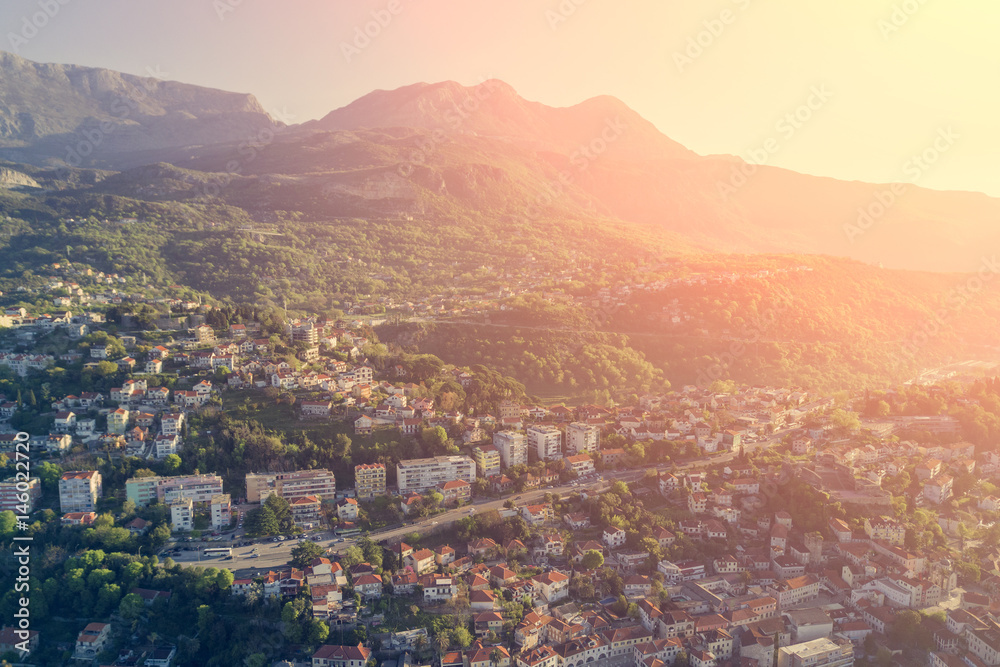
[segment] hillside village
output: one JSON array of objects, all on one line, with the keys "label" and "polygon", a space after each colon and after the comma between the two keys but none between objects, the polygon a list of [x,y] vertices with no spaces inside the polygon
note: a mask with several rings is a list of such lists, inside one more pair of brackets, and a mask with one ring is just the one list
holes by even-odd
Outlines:
[{"label": "hillside village", "polygon": [[[79,364],[121,384],[57,397],[33,410],[49,432],[30,434],[35,460],[59,466],[58,499],[44,494],[36,476],[24,501],[15,478],[0,483],[0,510],[43,520],[56,506],[65,530],[92,530],[109,520],[170,558],[194,537],[236,540],[239,532],[275,539],[293,536],[317,546],[309,561],[230,580],[228,594],[256,600],[274,598],[327,627],[305,664],[359,667],[373,661],[464,667],[690,666],[845,665],[866,657],[908,664],[919,654],[935,666],[1000,665],[1000,625],[996,620],[1000,553],[992,526],[1000,506],[994,480],[1000,471],[1000,455],[961,441],[958,420],[937,414],[857,421],[833,399],[790,388],[684,387],[677,391],[639,396],[635,405],[538,405],[507,399],[476,413],[439,405],[403,360],[368,359],[372,334],[359,321],[287,319],[280,334],[263,335],[259,323],[243,322],[216,330],[196,314],[185,319],[189,327],[156,341],[110,329],[101,311],[35,317],[16,307],[3,320],[21,351],[0,352],[0,366],[24,379],[58,364]],[[190,423],[244,395],[264,395],[272,402],[290,396],[298,423],[336,426],[360,439],[390,432],[414,442],[444,432],[446,454],[353,465],[353,485],[343,485],[329,469],[249,471],[236,480],[225,471],[180,473],[180,463],[204,434],[191,432]],[[131,646],[115,613],[81,628],[72,655],[84,661],[121,651],[111,664],[172,664],[178,645]],[[461,625],[433,634],[418,626],[379,632],[403,599],[432,614],[453,616]],[[162,472],[107,485],[100,471],[77,462],[143,459]],[[372,516],[385,502],[416,537],[379,544]],[[440,527],[434,519],[450,507],[503,498],[503,506]],[[15,424],[30,409],[25,397],[6,396],[0,415]],[[147,604],[168,605],[172,593],[135,586],[121,600],[137,595]],[[444,366],[437,372],[462,388],[477,380],[473,369]],[[67,350],[51,355],[31,347],[55,331],[65,336]],[[512,495],[541,489],[558,489],[529,504]],[[0,632],[0,651],[14,648],[16,636],[10,627]],[[2,452],[14,459],[17,436],[0,435]],[[990,535],[980,541],[979,559],[964,548],[974,533]],[[338,537],[327,544],[301,537],[329,529]],[[264,509],[283,521],[277,530],[261,528]],[[134,515],[155,506],[164,508],[157,521]],[[274,354],[277,344],[294,351],[294,358]],[[347,632],[359,642],[329,642]]]}]

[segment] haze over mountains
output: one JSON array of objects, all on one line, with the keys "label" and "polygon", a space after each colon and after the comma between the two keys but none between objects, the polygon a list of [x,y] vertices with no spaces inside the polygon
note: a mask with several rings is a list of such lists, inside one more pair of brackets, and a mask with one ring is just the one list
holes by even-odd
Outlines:
[{"label": "haze over mountains", "polygon": [[[331,218],[386,213],[492,216],[500,226],[508,220],[544,217],[630,221],[664,233],[681,250],[736,252],[825,253],[905,269],[972,272],[979,268],[982,255],[1000,246],[1000,200],[978,193],[933,191],[906,184],[891,194],[890,186],[815,177],[768,166],[750,167],[734,156],[699,156],[667,137],[616,98],[600,96],[563,109],[521,99],[509,85],[494,79],[469,88],[453,82],[415,84],[391,91],[375,91],[317,121],[285,127],[269,116],[254,97],[93,68],[40,64],[0,52],[0,159],[43,166],[89,166],[118,171],[161,161],[207,174],[206,179],[227,183],[219,197],[249,210],[283,208]],[[156,180],[162,170],[133,172],[97,185],[101,191],[135,196],[154,191],[157,197],[196,198],[205,192],[198,178]]]}]

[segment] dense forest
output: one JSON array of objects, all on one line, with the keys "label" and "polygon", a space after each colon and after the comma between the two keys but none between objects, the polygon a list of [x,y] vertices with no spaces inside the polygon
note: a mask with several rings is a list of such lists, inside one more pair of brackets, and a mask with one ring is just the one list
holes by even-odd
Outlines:
[{"label": "dense forest", "polygon": [[[0,190],[0,287],[3,303],[41,306],[47,276],[56,263],[122,275],[127,291],[231,305],[250,304],[267,311],[338,316],[344,312],[387,315],[396,328],[382,333],[386,340],[412,352],[423,348],[450,363],[489,365],[543,396],[599,401],[691,383],[706,385],[717,379],[831,390],[882,386],[911,378],[925,367],[971,358],[992,359],[997,355],[987,333],[1000,323],[1000,283],[989,270],[967,275],[889,271],[852,261],[816,256],[693,254],[640,226],[604,220],[518,219],[487,211],[473,219],[460,208],[430,206],[423,212],[335,215],[302,183],[286,190],[268,184],[269,200],[242,178],[211,189],[213,175],[162,164],[121,172],[26,169],[46,189]],[[267,159],[281,161],[279,147]]]}]

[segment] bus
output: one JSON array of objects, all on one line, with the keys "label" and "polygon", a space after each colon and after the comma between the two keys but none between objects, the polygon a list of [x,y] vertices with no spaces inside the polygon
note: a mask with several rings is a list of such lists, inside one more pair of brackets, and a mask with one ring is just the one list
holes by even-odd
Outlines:
[{"label": "bus", "polygon": [[220,547],[218,548],[205,548],[204,553],[206,557],[224,556],[228,556],[232,554],[232,547]]}]

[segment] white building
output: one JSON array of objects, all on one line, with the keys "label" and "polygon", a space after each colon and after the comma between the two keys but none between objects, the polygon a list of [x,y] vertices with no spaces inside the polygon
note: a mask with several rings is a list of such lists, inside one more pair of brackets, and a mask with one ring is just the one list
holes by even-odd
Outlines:
[{"label": "white building", "polygon": [[534,449],[539,460],[544,461],[559,460],[563,458],[562,449],[562,432],[555,426],[537,425],[527,428],[527,441],[528,447]]},{"label": "white building", "polygon": [[176,454],[179,438],[177,435],[166,435],[161,433],[157,435],[154,441],[155,458],[162,459],[172,454]]},{"label": "white building", "polygon": [[226,528],[230,525],[232,517],[231,514],[231,498],[230,494],[218,494],[213,496],[210,502],[211,523],[213,530],[218,530]]},{"label": "white building", "polygon": [[849,667],[854,664],[853,645],[849,640],[843,640],[836,642],[828,638],[821,638],[810,641],[779,648],[777,667]]},{"label": "white building", "polygon": [[170,504],[171,520],[171,526],[173,531],[189,531],[193,529],[193,524],[194,508],[193,501],[189,498],[182,498]]},{"label": "white building", "polygon": [[422,492],[448,481],[461,480],[472,484],[476,478],[476,465],[473,459],[465,456],[441,456],[429,458],[400,461],[397,467],[397,480],[398,490],[400,495],[417,492]]},{"label": "white building", "polygon": [[96,503],[102,492],[102,479],[100,473],[96,471],[70,471],[62,473],[59,483],[60,509],[63,513],[74,512],[89,512],[96,511]]},{"label": "white building", "polygon": [[499,431],[493,435],[493,444],[500,453],[502,463],[505,468],[523,464],[527,464],[527,447],[524,433],[513,431]]},{"label": "white building", "polygon": [[580,454],[586,452],[597,451],[600,443],[600,429],[595,425],[578,422],[574,422],[567,427],[566,436],[566,450],[567,454]]}]

